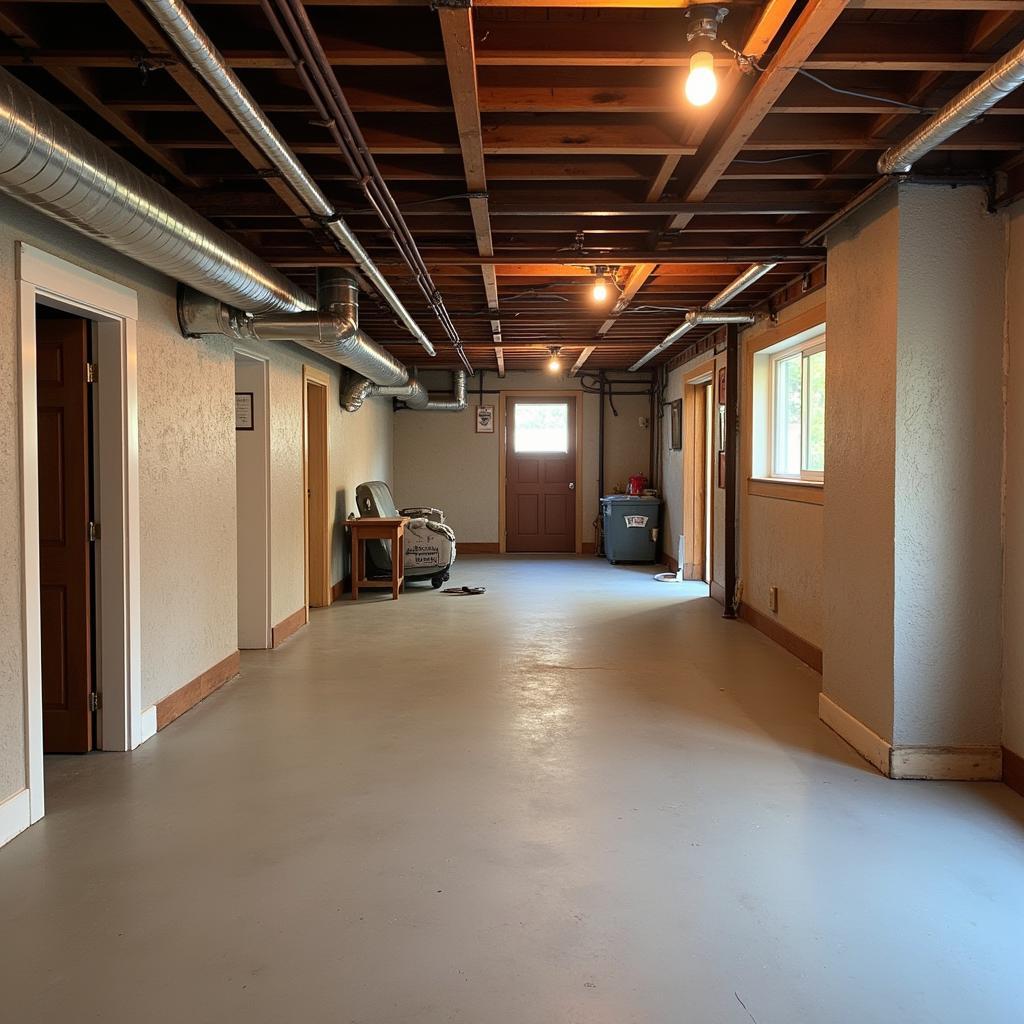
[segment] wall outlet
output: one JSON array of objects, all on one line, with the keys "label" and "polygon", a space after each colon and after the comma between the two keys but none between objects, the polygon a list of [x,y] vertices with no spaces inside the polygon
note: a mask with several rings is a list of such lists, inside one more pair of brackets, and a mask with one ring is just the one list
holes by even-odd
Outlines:
[{"label": "wall outlet", "polygon": [[772,612],[778,612],[778,588],[775,586],[770,586],[768,594],[769,608]]}]

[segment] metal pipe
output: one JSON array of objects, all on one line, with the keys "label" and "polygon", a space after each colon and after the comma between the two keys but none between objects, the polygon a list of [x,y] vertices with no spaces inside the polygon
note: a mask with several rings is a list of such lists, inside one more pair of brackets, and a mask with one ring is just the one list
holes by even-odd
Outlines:
[{"label": "metal pipe", "polygon": [[1024,43],[1022,41],[903,140],[885,151],[878,160],[877,168],[880,175],[907,173],[915,162],[956,133],[973,122],[1001,100],[1024,84]]},{"label": "metal pipe", "polygon": [[753,323],[753,314],[731,314],[721,313],[717,319],[711,318],[710,314],[715,313],[754,283],[775,268],[776,263],[758,263],[752,265],[706,304],[702,309],[687,313],[683,323],[667,335],[663,340],[629,368],[630,372],[635,372],[657,355],[669,347],[698,325],[705,323]]},{"label": "metal pipe", "polygon": [[408,311],[365,249],[235,74],[185,5],[177,0],[141,0],[143,5],[176,46],[188,64],[217,97],[250,139],[265,155],[289,187],[324,227],[351,255],[359,270],[373,285],[393,309],[402,323],[430,355],[436,354],[433,345]]},{"label": "metal pipe", "polygon": [[8,73],[0,69],[0,190],[87,236],[97,240],[151,268],[247,312],[312,310],[316,305],[313,299],[279,272],[217,228]]},{"label": "metal pipe", "polygon": [[348,411],[353,412],[358,410],[366,399],[376,396],[393,398],[402,401],[406,407],[420,411],[449,412],[461,412],[467,407],[466,373],[462,370],[455,370],[453,374],[451,397],[443,399],[431,398],[426,388],[417,379],[409,380],[402,385],[390,386],[381,386],[365,380],[354,380],[343,393],[341,398],[342,404]]}]

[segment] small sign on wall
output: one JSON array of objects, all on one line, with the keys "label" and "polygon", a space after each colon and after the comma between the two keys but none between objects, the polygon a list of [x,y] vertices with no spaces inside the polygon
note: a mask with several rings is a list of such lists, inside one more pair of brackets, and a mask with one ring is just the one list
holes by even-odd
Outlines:
[{"label": "small sign on wall", "polygon": [[495,429],[494,424],[494,406],[490,405],[478,405],[476,408],[476,433],[493,433]]},{"label": "small sign on wall", "polygon": [[254,392],[235,392],[235,431],[254,431]]}]

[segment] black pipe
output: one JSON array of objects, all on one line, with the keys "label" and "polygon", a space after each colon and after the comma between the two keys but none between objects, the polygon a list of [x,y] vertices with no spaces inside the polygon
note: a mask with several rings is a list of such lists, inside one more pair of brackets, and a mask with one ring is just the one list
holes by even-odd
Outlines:
[{"label": "black pipe", "polygon": [[740,377],[739,360],[739,325],[730,323],[727,327],[727,347],[725,426],[725,435],[723,439],[725,450],[725,606],[723,617],[729,619],[736,618],[737,609],[735,598],[737,577],[738,534],[739,526],[737,513],[739,420],[738,414]]}]

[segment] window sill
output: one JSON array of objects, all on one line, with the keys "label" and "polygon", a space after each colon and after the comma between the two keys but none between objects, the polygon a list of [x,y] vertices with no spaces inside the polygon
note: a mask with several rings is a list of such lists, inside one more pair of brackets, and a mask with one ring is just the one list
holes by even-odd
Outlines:
[{"label": "window sill", "polygon": [[787,480],[752,477],[747,480],[747,493],[750,495],[824,506],[824,482]]}]

